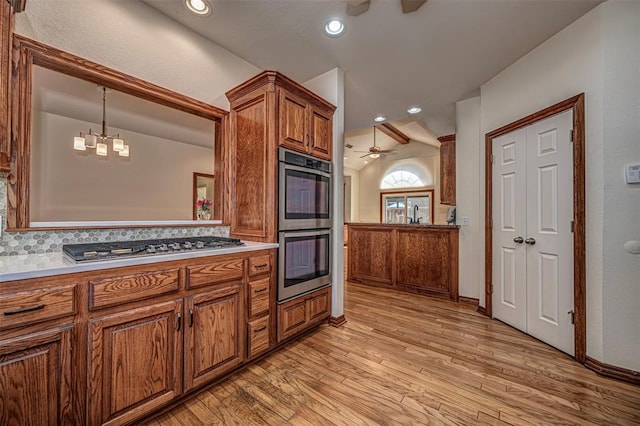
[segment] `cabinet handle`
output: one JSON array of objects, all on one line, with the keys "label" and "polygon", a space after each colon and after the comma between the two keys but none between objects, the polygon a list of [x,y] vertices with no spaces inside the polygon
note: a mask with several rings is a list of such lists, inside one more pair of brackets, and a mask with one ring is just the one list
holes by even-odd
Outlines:
[{"label": "cabinet handle", "polygon": [[45,308],[45,304],[39,304],[39,305],[23,308],[18,309],[9,311],[5,311],[4,314],[6,316],[14,315],[24,313],[31,312],[43,309]]},{"label": "cabinet handle", "polygon": [[254,293],[261,293],[267,290],[267,287],[265,287],[261,289],[254,290]]},{"label": "cabinet handle", "polygon": [[255,265],[254,267],[257,269],[261,269],[267,267],[267,263],[262,263],[264,264]]},{"label": "cabinet handle", "polygon": [[263,326],[259,328],[254,330],[254,333],[257,333],[265,330],[266,328],[266,326]]},{"label": "cabinet handle", "polygon": [[177,331],[180,331],[181,327],[181,315],[178,311],[177,316]]},{"label": "cabinet handle", "polygon": [[190,316],[189,321],[189,327],[192,327],[193,325],[193,309],[190,309],[189,312]]}]

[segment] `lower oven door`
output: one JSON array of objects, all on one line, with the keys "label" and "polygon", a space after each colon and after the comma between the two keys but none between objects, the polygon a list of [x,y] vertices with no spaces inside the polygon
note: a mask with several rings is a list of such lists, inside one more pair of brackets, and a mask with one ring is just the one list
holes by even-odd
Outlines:
[{"label": "lower oven door", "polygon": [[309,231],[289,232],[281,232],[279,236],[279,269],[278,292],[278,303],[286,300],[331,284],[332,280],[330,258],[331,260],[331,229]]}]

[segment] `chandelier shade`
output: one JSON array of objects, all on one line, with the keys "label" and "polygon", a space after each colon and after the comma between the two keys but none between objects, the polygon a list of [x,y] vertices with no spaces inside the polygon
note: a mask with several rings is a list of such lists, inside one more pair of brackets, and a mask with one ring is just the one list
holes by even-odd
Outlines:
[{"label": "chandelier shade", "polygon": [[74,137],[74,150],[83,151],[90,149],[95,149],[98,156],[108,156],[108,142],[111,141],[113,151],[118,153],[122,157],[129,157],[129,146],[125,144],[124,140],[119,134],[111,135],[107,134],[106,111],[106,96],[108,89],[104,86],[97,87],[102,91],[103,95],[102,104],[102,128],[100,134],[94,133],[90,128],[88,133],[84,134],[80,133],[79,136]]}]

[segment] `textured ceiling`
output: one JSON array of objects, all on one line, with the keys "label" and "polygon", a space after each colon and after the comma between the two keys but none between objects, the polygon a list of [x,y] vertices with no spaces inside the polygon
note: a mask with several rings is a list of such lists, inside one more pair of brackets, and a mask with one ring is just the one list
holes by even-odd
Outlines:
[{"label": "textured ceiling", "polygon": [[[597,5],[600,1],[578,0],[430,0],[415,13],[402,14],[399,2],[394,0],[372,0],[370,10],[357,17],[345,16],[345,2],[324,0],[213,0],[214,13],[205,17],[196,16],[187,11],[183,0],[142,0],[149,5],[260,68],[277,70],[298,81],[305,81],[338,66],[345,72],[345,131],[351,131],[371,127],[374,115],[383,114],[391,121],[407,118],[406,108],[415,104],[424,108],[419,117],[437,137],[455,131],[455,102],[478,93],[481,85],[551,36]],[[347,28],[343,37],[330,38],[323,35],[322,28],[327,19],[334,16],[344,17]]]}]

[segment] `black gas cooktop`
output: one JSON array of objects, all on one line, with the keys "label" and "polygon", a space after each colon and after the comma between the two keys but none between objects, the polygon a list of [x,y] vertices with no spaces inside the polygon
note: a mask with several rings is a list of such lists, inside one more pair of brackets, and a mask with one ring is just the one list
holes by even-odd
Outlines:
[{"label": "black gas cooktop", "polygon": [[122,241],[101,243],[73,244],[63,245],[63,252],[66,257],[75,262],[83,262],[105,260],[111,260],[117,258],[146,256],[188,252],[209,249],[217,249],[245,245],[242,241],[238,239],[219,237],[193,237],[189,238],[177,238],[133,241]]}]

